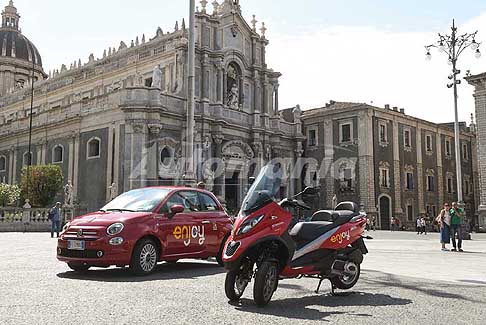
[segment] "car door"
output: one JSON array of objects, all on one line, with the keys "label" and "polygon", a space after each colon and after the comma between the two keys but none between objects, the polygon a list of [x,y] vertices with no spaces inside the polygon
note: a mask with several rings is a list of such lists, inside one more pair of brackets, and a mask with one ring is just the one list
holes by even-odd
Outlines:
[{"label": "car door", "polygon": [[205,237],[205,251],[211,256],[212,256],[218,253],[226,230],[224,226],[224,221],[227,220],[227,216],[215,199],[211,196],[203,192],[199,192],[199,198],[202,211],[197,216],[198,219],[204,227]]},{"label": "car door", "polygon": [[[162,260],[167,257],[181,257],[187,255],[193,255],[199,252],[200,250],[198,243],[193,237],[198,237],[192,235],[197,234],[198,225],[194,218],[192,213],[194,208],[187,200],[182,192],[175,192],[168,198],[166,203],[162,207],[160,212],[162,216],[159,225],[159,235],[161,242],[165,243],[165,247]],[[174,205],[181,205],[185,208],[184,212],[179,213],[172,217],[170,217],[170,208]]]}]

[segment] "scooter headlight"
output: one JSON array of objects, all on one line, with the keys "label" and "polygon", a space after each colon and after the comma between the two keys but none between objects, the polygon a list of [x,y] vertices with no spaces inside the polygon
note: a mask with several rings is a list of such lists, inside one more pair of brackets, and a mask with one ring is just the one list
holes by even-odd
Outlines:
[{"label": "scooter headlight", "polygon": [[237,233],[237,235],[242,235],[247,233],[250,231],[259,223],[264,219],[265,215],[260,215],[260,216],[252,218],[244,222],[240,227]]}]

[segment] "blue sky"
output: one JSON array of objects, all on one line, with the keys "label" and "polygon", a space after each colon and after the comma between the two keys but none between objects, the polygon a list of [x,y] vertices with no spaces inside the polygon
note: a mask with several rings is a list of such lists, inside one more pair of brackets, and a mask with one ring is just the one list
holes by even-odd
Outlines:
[{"label": "blue sky", "polygon": [[[481,27],[479,38],[486,41],[486,0],[426,0],[386,0],[240,0],[244,16],[251,21],[251,14],[256,14],[257,20],[266,22],[270,44],[268,51],[268,66],[282,73],[280,93],[281,106],[288,107],[298,103],[307,108],[323,105],[330,100],[354,101],[403,107],[412,115],[438,122],[453,120],[451,92],[446,88],[449,65],[438,53],[434,53],[434,61],[425,63],[423,46],[436,41],[436,32],[447,32],[453,17],[463,31],[471,32]],[[23,33],[35,43],[41,53],[46,70],[58,68],[64,63],[68,65],[79,58],[85,63],[90,53],[98,57],[110,46],[118,46],[121,40],[127,43],[144,33],[151,38],[159,25],[165,31],[172,30],[176,21],[188,16],[188,0],[86,0],[82,1],[50,0],[14,0],[22,17],[20,22]],[[462,85],[460,91],[460,117],[467,121],[474,108],[471,86]],[[486,49],[485,56],[479,61],[473,59],[472,53],[464,53],[460,63],[463,70],[470,69],[473,73],[486,71]],[[2,6],[7,4],[8,0],[0,0]]]}]

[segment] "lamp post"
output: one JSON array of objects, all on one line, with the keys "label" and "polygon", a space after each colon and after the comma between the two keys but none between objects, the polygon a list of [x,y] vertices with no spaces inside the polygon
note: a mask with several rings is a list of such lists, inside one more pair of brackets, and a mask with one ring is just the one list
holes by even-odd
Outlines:
[{"label": "lamp post", "polygon": [[474,51],[476,58],[481,58],[481,53],[479,47],[480,43],[477,43],[475,39],[478,31],[470,34],[458,34],[458,29],[455,24],[455,20],[454,19],[451,29],[452,31],[450,35],[438,34],[438,41],[433,44],[425,46],[426,50],[426,59],[431,61],[431,49],[436,48],[441,52],[448,55],[448,62],[452,67],[452,73],[448,78],[452,81],[446,86],[449,88],[453,88],[455,117],[454,127],[455,133],[455,156],[456,166],[457,188],[457,198],[458,202],[461,206],[464,204],[463,197],[462,180],[460,138],[460,134],[458,116],[458,104],[457,85],[461,84],[461,80],[457,78],[461,71],[457,69],[457,62],[459,57],[465,49],[470,48]]}]

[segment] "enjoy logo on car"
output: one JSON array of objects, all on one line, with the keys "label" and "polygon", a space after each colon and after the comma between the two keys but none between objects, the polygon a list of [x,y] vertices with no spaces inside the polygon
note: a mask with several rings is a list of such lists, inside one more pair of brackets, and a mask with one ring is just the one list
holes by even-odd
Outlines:
[{"label": "enjoy logo on car", "polygon": [[203,245],[205,240],[204,230],[204,226],[189,226],[185,225],[187,226],[176,226],[173,231],[174,238],[177,240],[181,240],[182,239],[186,247],[190,245],[191,239],[197,239],[199,245]]}]

